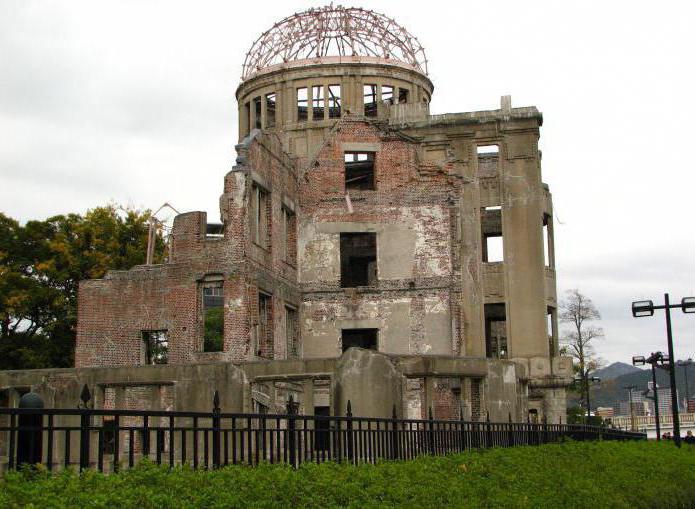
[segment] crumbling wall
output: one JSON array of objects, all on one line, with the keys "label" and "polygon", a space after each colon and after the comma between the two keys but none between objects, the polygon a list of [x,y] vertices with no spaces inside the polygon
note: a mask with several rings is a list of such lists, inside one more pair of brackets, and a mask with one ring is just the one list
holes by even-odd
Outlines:
[{"label": "crumbling wall", "polygon": [[[201,361],[253,359],[258,353],[258,341],[254,341],[258,325],[258,293],[264,291],[271,297],[273,310],[269,337],[279,339],[265,350],[265,358],[286,358],[283,306],[288,302],[299,308],[299,298],[296,285],[296,262],[284,258],[277,247],[283,234],[281,227],[282,210],[296,209],[296,176],[290,159],[281,152],[278,142],[256,133],[239,147],[239,163],[225,178],[224,192],[220,200],[225,235],[212,237],[206,234],[207,217],[204,212],[184,213],[175,218],[172,233],[170,264],[139,266],[127,271],[109,272],[102,280],[81,281],[78,299],[78,319],[75,363],[77,367],[141,365],[146,359],[143,331],[167,331],[168,342],[167,363],[182,364]],[[204,318],[202,312],[202,284],[211,277],[222,282],[224,319],[222,352],[203,352]],[[273,242],[264,249],[250,241],[249,222],[249,194],[254,181],[263,182],[270,194],[270,236]]]},{"label": "crumbling wall", "polygon": [[[457,268],[458,258],[455,254],[457,219],[453,204],[459,184],[447,168],[434,168],[420,164],[417,144],[393,134],[384,132],[367,122],[343,119],[327,138],[312,163],[304,170],[300,206],[298,250],[300,286],[303,294],[302,331],[304,355],[309,357],[338,356],[341,352],[341,329],[379,328],[378,349],[382,352],[404,354],[451,354],[459,342],[455,299],[459,291],[459,281],[452,276]],[[376,234],[377,279],[366,287],[341,288],[340,234],[366,232]],[[344,152],[365,152],[374,154],[374,190],[350,189],[346,193]]]}]

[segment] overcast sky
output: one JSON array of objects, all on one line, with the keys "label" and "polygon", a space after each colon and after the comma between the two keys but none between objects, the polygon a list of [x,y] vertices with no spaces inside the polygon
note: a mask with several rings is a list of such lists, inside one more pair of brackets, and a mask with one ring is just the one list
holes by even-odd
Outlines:
[{"label": "overcast sky", "polygon": [[[593,299],[602,314],[605,337],[596,347],[606,360],[629,362],[631,355],[666,349],[663,315],[637,320],[630,317],[630,301],[645,298],[661,299],[667,290],[675,300],[695,293],[694,163],[692,155],[695,114],[693,61],[695,8],[691,2],[525,1],[446,2],[366,1],[354,5],[373,9],[395,18],[420,40],[427,52],[434,89],[432,114],[499,108],[499,96],[511,93],[514,106],[536,105],[544,114],[541,142],[544,181],[550,185],[555,207],[558,292],[575,287]],[[237,136],[236,90],[245,53],[258,36],[283,17],[323,2],[268,1],[259,2],[61,1],[4,0],[0,5],[0,211],[21,220],[84,210],[111,202],[155,209],[167,200],[181,211],[206,210],[212,222],[219,219],[218,201],[224,176],[232,164]],[[673,314],[677,358],[695,356],[695,315]]]}]

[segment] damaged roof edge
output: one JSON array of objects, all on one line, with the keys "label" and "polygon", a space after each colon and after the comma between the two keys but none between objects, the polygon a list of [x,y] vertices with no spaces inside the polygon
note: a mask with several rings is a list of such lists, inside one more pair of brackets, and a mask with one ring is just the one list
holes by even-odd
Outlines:
[{"label": "damaged roof edge", "polygon": [[534,106],[513,108],[509,111],[505,111],[501,109],[456,113],[450,113],[435,115],[431,115],[426,119],[407,122],[399,122],[389,121],[390,125],[406,126],[415,128],[420,127],[427,127],[443,125],[478,124],[487,122],[516,120],[537,118],[539,122],[540,127],[543,123],[543,117],[541,112]]}]

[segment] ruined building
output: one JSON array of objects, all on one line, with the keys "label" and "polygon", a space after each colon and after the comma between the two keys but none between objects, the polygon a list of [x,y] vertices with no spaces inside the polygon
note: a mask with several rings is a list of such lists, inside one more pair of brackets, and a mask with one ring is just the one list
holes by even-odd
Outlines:
[{"label": "ruined building", "polygon": [[550,423],[565,419],[565,386],[571,379],[571,362],[558,354],[552,199],[542,179],[538,142],[542,116],[535,107],[514,108],[506,96],[494,110],[430,115],[428,107],[435,87],[428,77],[426,55],[417,40],[391,19],[370,11],[332,6],[296,14],[277,23],[256,41],[247,55],[238,89],[239,133],[236,162],[225,177],[220,202],[221,223],[211,223],[204,212],[181,213],[174,220],[167,263],[109,272],[103,279],[81,282],[75,369],[0,373],[1,394],[7,404],[28,387],[44,395],[48,406],[74,405],[83,382],[91,387],[97,407],[209,410],[212,390],[219,389],[224,411],[281,411],[291,395],[304,413],[342,414],[349,398],[355,415],[388,416],[424,417],[430,407],[437,418],[516,420],[547,418]]}]

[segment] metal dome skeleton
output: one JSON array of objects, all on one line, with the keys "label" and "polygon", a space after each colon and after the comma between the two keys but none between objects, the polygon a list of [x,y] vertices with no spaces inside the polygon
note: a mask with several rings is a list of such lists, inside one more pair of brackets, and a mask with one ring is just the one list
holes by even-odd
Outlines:
[{"label": "metal dome skeleton", "polygon": [[242,80],[246,80],[259,71],[269,67],[295,61],[319,59],[325,57],[363,57],[396,62],[410,66],[422,73],[427,75],[427,61],[424,49],[416,38],[392,19],[370,10],[331,5],[321,8],[308,10],[288,17],[277,23],[258,38],[247,53],[242,72]]}]

